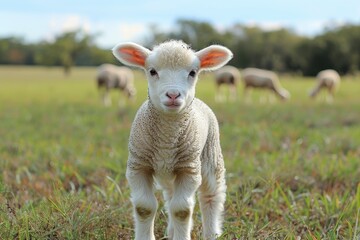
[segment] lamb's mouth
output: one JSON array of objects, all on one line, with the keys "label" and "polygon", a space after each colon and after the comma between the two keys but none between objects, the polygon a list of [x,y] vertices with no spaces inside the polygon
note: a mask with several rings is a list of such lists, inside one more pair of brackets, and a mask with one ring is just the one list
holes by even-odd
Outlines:
[{"label": "lamb's mouth", "polygon": [[170,109],[174,109],[174,110],[178,109],[183,105],[179,102],[173,101],[168,101],[170,102],[166,102],[163,104],[167,107],[166,108]]}]

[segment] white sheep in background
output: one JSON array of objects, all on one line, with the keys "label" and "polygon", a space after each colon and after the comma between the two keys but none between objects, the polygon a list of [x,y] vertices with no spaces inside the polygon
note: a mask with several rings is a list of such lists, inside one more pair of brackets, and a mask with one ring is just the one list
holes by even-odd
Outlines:
[{"label": "white sheep in background", "polygon": [[[127,98],[131,99],[135,96],[136,92],[134,85],[134,76],[133,72],[130,68],[126,67],[120,67],[115,65],[109,64],[103,64],[98,67],[97,72],[97,76],[96,78],[99,91],[101,92],[104,105],[107,106],[111,105],[111,98],[109,92],[112,89],[118,89],[126,94]],[[119,100],[119,106],[121,103]]]},{"label": "white sheep in background", "polygon": [[338,73],[334,70],[330,69],[328,69],[319,72],[316,77],[317,81],[317,83],[315,87],[310,91],[309,96],[315,98],[322,88],[323,89],[327,89],[328,93],[326,98],[327,102],[332,102],[334,98],[335,91],[336,91],[340,84],[340,77]]},{"label": "white sheep in background", "polygon": [[233,101],[237,99],[237,86],[241,79],[241,75],[239,70],[236,68],[232,66],[228,65],[223,67],[217,71],[216,70],[215,77],[216,91],[215,100],[219,102],[226,100],[226,96],[222,93],[221,92],[221,86],[224,85],[228,85],[229,87],[229,100]]},{"label": "white sheep in background", "polygon": [[195,202],[195,192],[199,190],[198,197],[202,214],[203,236],[207,239],[214,239],[221,233],[224,204],[226,196],[225,169],[220,144],[218,123],[214,114],[207,105],[195,97],[195,86],[200,72],[204,70],[214,70],[226,64],[232,57],[232,53],[225,47],[214,45],[197,52],[192,51],[184,42],[172,40],[154,47],[152,51],[133,43],[122,43],[114,47],[113,53],[123,64],[141,68],[145,71],[148,82],[148,100],[144,102],[138,111],[132,126],[129,141],[129,154],[126,175],[131,191],[131,199],[134,207],[135,229],[135,240],[154,239],[154,218],[158,205],[154,193],[154,185],[155,181],[162,189],[169,220],[167,231],[168,238],[175,240],[190,240],[190,234],[192,226],[192,215]]},{"label": "white sheep in background", "polygon": [[249,88],[262,88],[270,90],[274,92],[280,99],[285,100],[289,99],[290,98],[290,94],[287,90],[282,87],[278,78],[277,74],[271,71],[254,68],[247,68],[242,71],[242,76],[244,87],[244,93],[246,100],[248,97],[248,93],[247,93]]}]

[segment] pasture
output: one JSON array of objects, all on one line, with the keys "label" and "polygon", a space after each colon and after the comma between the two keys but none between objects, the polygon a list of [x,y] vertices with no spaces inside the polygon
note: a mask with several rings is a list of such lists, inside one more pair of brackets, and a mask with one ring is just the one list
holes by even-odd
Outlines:
[{"label": "pasture", "polygon": [[[95,85],[95,68],[74,68],[70,77],[66,78],[60,68],[1,66],[0,71],[0,239],[131,239],[133,234],[132,211],[125,174],[127,155],[127,142],[131,124],[137,109],[147,96],[147,89],[143,74],[136,71],[137,98],[135,102],[129,102],[120,108],[116,104],[119,98],[125,101],[125,97],[112,91],[113,105],[107,108],[102,105]],[[263,92],[253,91],[251,104],[242,102],[242,88],[238,89],[241,98],[236,102],[218,103],[214,101],[215,87],[211,74],[201,75],[197,89],[197,97],[203,100],[213,109],[219,120],[223,153],[227,170],[227,195],[224,231],[221,239],[360,239],[360,80],[349,77],[343,80],[333,104],[327,104],[321,97],[314,101],[308,98],[307,94],[314,84],[313,78],[285,76],[280,77],[283,86],[291,92],[291,98],[289,102],[260,103],[259,99]],[[158,191],[159,207],[155,223],[156,239],[161,239],[165,233],[167,220],[163,207],[162,197]],[[194,224],[193,239],[200,239],[201,223],[200,212],[197,205],[194,214]]]}]

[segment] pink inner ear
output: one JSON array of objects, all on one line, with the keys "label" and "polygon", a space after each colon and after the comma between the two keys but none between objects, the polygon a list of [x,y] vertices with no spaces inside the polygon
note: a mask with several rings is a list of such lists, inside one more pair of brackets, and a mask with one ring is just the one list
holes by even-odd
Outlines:
[{"label": "pink inner ear", "polygon": [[202,58],[200,59],[201,61],[201,68],[206,67],[210,67],[214,66],[223,61],[223,58],[226,57],[226,53],[221,51],[211,51]]},{"label": "pink inner ear", "polygon": [[131,47],[125,47],[119,49],[120,54],[128,61],[136,65],[144,66],[146,57],[142,52],[135,48]]}]

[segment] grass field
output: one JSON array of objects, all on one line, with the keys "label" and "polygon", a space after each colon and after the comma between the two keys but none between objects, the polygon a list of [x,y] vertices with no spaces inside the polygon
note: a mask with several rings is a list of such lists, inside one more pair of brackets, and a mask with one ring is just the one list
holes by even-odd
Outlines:
[{"label": "grass field", "polygon": [[[108,108],[102,106],[95,85],[95,68],[75,68],[69,78],[65,78],[60,68],[24,67],[0,67],[0,239],[131,239],[133,235],[132,211],[125,174],[127,155],[127,141],[131,124],[137,109],[147,96],[146,83],[142,74],[138,72],[136,84],[138,93],[136,102],[126,104],[121,109],[115,104]],[[266,104],[258,102],[261,92],[252,92],[252,104],[246,104],[241,100],[235,103],[214,103],[214,85],[210,75],[203,75],[197,87],[197,96],[211,106],[219,120],[223,153],[227,170],[227,197],[223,239],[360,239],[360,79],[344,79],[334,104],[326,104],[321,98],[315,101],[308,100],[307,93],[314,83],[310,78],[282,77],[283,84],[292,94],[291,101]],[[155,225],[157,239],[164,238],[167,221],[160,192],[156,192],[160,203]],[[200,212],[197,204],[194,216],[193,239],[201,239],[201,223]],[[113,103],[123,98],[113,91]]]}]

